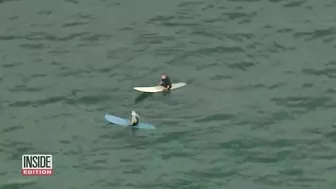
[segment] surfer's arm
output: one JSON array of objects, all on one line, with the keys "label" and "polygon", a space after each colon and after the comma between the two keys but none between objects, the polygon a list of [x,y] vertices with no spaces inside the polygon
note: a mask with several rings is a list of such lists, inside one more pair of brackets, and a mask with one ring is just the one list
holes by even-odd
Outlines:
[{"label": "surfer's arm", "polygon": [[130,125],[131,127],[136,121],[137,120],[133,117],[132,117]]},{"label": "surfer's arm", "polygon": [[168,86],[164,88],[165,91],[170,89],[171,87],[171,85],[166,85]]}]

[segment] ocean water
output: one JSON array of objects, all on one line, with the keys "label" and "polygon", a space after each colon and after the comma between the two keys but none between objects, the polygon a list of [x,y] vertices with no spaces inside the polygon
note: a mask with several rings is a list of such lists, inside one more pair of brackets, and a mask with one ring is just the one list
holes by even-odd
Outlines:
[{"label": "ocean water", "polygon": [[[298,189],[334,189],[336,185],[336,110],[335,89],[336,67],[336,2],[332,0],[179,0],[106,1],[72,0],[59,1],[51,0],[1,0],[0,8],[0,189],[59,189],[107,188],[120,189]],[[21,154],[52,154],[54,175],[50,177],[21,177]],[[128,119],[132,110],[137,111],[142,121],[156,125],[156,130],[133,130],[108,124],[104,119],[105,112]],[[145,95],[132,89],[137,86],[152,86],[157,84],[162,73],[167,73],[174,82],[187,82],[187,86],[170,92]]]}]

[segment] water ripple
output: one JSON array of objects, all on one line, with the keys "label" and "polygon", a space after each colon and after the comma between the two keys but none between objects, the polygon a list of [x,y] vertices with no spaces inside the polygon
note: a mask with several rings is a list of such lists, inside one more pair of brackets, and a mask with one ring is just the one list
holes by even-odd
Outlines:
[{"label": "water ripple", "polygon": [[[12,2],[2,0],[0,10],[0,37],[1,67],[0,72],[1,124],[0,135],[1,179],[7,181],[17,177],[22,153],[52,153],[54,157],[55,178],[29,187],[40,188],[175,188],[247,188],[314,188],[333,188],[333,177],[336,165],[334,161],[336,152],[334,79],[336,72],[334,10],[336,3],[331,0],[275,0],[181,1],[148,0],[139,2],[115,1],[87,1],[67,0],[62,2],[37,0]],[[176,90],[168,95],[154,94],[138,103],[133,103],[139,94],[131,88],[142,85],[147,86],[156,84],[162,71],[168,73],[174,81],[188,82],[186,87]],[[131,110],[136,110],[144,120],[157,126],[156,131],[132,130],[107,124],[103,117],[105,112],[127,117]],[[4,184],[1,188],[28,187],[24,185]]]}]

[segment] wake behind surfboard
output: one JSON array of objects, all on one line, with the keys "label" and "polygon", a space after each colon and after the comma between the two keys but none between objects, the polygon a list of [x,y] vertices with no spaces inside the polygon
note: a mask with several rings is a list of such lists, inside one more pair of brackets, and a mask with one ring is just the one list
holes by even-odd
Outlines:
[{"label": "wake behind surfboard", "polygon": [[[162,92],[164,91],[164,87],[160,86],[155,86],[151,87],[134,87],[134,89],[138,91],[143,92],[153,93]],[[180,83],[173,83],[171,89],[169,90],[172,90],[180,88],[186,85],[187,84],[182,82]]]},{"label": "wake behind surfboard", "polygon": [[[130,120],[127,120],[113,115],[105,114],[105,119],[109,122],[117,125],[120,126],[126,127],[130,125]],[[142,123],[140,122],[137,126],[133,126],[133,128],[146,129],[156,129],[155,126],[152,125],[147,123]]]}]

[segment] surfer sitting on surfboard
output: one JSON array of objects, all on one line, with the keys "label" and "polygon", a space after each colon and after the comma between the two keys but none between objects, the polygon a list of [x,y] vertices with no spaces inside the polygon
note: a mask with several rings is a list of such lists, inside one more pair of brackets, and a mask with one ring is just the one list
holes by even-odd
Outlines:
[{"label": "surfer sitting on surfboard", "polygon": [[134,111],[131,112],[132,117],[131,122],[131,126],[137,126],[139,123],[139,115]]},{"label": "surfer sitting on surfboard", "polygon": [[162,73],[161,78],[160,86],[162,86],[166,89],[163,89],[166,91],[171,89],[172,85],[172,84],[169,77],[165,74],[163,74]]}]

